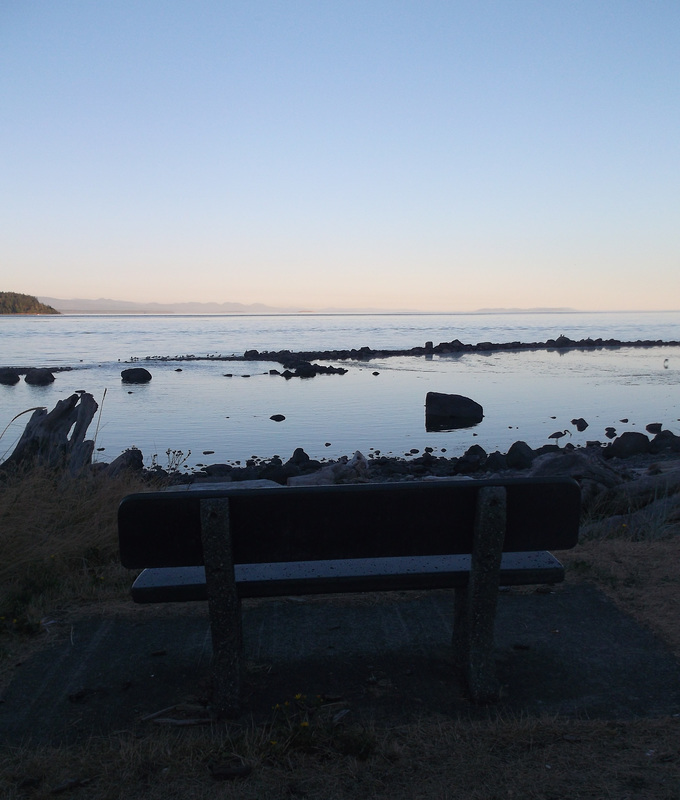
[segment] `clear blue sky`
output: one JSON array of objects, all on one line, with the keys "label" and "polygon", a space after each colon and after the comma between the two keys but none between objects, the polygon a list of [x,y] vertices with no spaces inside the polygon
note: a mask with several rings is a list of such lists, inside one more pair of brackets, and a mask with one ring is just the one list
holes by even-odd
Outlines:
[{"label": "clear blue sky", "polygon": [[581,309],[680,309],[680,2],[676,0],[336,0],[185,0],[2,0],[0,18],[0,289],[52,296],[175,302],[183,300],[257,302],[310,309],[328,306],[466,310],[494,306],[569,306]]}]

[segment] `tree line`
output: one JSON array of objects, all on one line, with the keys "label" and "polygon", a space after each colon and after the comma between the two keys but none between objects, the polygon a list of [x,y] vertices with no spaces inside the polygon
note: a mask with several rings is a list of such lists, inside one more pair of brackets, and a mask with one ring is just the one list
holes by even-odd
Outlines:
[{"label": "tree line", "polygon": [[56,314],[60,313],[51,306],[41,303],[36,297],[24,294],[12,292],[0,292],[0,314]]}]

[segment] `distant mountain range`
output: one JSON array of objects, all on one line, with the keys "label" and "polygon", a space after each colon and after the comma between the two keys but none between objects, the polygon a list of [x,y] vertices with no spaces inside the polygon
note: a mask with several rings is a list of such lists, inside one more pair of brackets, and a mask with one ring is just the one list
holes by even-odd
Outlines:
[{"label": "distant mountain range", "polygon": [[147,314],[214,314],[237,313],[270,313],[299,311],[299,309],[278,308],[259,303],[247,305],[239,303],[219,303],[213,302],[205,303],[195,302],[173,303],[159,303],[155,302],[143,303],[105,298],[92,299],[74,298],[69,299],[49,298],[40,298],[42,302],[47,303],[62,313],[124,313]]},{"label": "distant mountain range", "polygon": [[476,313],[519,313],[523,314],[530,313],[573,313],[577,311],[577,309],[566,307],[538,307],[526,308],[504,307],[500,307],[496,308],[479,308]]},{"label": "distant mountain range", "polygon": [[[291,313],[391,313],[387,310],[371,308],[338,308],[308,309],[297,307],[277,307],[260,303],[246,304],[231,302],[218,303],[210,302],[157,303],[155,302],[143,303],[105,298],[89,299],[76,298],[64,299],[49,297],[40,297],[41,302],[48,304],[61,313],[124,314],[229,314],[240,313],[244,314]],[[392,310],[392,313],[407,312],[407,309]]]},{"label": "distant mountain range", "polygon": [[[90,299],[75,298],[64,299],[42,296],[37,299],[62,313],[71,314],[232,314],[267,314],[288,313],[292,314],[311,313],[425,313],[412,309],[343,308],[329,307],[312,310],[298,307],[277,307],[260,303],[246,304],[234,302],[206,302],[161,303],[153,302],[144,303],[106,298]],[[538,308],[482,308],[472,313],[557,313],[574,312],[572,308]]]}]

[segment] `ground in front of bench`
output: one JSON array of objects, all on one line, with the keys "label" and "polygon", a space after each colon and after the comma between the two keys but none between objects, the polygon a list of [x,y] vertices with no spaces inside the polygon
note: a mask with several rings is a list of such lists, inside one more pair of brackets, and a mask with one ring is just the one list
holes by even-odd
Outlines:
[{"label": "ground in front of bench", "polygon": [[[248,665],[243,692],[244,714],[269,719],[272,705],[292,699],[296,693],[342,695],[354,717],[392,723],[421,715],[552,714],[606,718],[627,718],[680,713],[680,665],[665,646],[620,611],[592,586],[577,584],[558,586],[552,594],[513,592],[500,594],[496,631],[496,651],[499,677],[506,688],[502,703],[489,709],[472,708],[462,695],[451,671],[450,630],[451,592],[442,592],[326,598],[260,600],[244,603],[245,658]],[[208,674],[210,638],[206,604],[193,603],[180,606],[144,607],[144,613],[113,619],[84,620],[74,626],[73,635],[65,631],[19,668],[0,705],[0,737],[12,743],[30,737],[44,741],[57,741],[153,724],[139,722],[143,716],[201,693]]]}]

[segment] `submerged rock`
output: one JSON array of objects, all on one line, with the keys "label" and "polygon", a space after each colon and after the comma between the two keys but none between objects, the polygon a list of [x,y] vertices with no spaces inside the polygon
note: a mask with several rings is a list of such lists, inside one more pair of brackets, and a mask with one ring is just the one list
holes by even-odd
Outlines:
[{"label": "submerged rock", "polygon": [[122,370],[121,375],[122,382],[139,384],[151,381],[152,377],[151,373],[144,368],[140,367],[130,368]]},{"label": "submerged rock", "polygon": [[481,422],[483,418],[483,409],[481,405],[470,398],[460,395],[435,392],[428,392],[426,396],[425,408],[426,420],[426,431],[448,430],[471,427]]},{"label": "submerged rock", "polygon": [[13,385],[19,382],[20,378],[20,373],[16,370],[8,367],[0,368],[0,385]]},{"label": "submerged rock", "polygon": [[55,378],[53,374],[50,370],[43,368],[36,368],[27,370],[25,377],[25,382],[30,385],[44,386],[54,382]]}]

